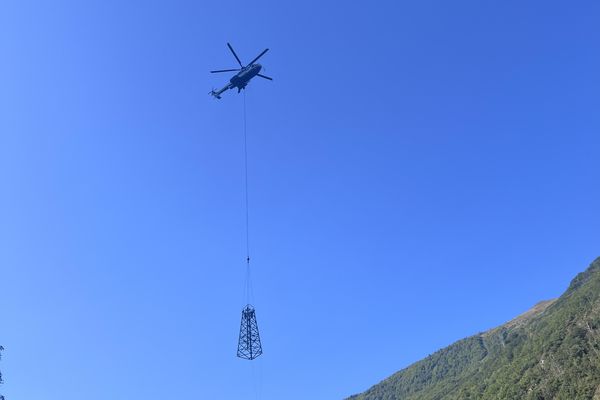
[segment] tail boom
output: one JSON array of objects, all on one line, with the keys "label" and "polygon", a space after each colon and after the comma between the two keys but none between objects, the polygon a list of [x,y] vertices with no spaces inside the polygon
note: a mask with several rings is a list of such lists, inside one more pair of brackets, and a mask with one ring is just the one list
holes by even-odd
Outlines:
[{"label": "tail boom", "polygon": [[221,89],[216,91],[214,89],[209,92],[211,95],[218,99],[221,99],[221,94],[225,91],[231,88],[232,86],[233,85],[229,84],[227,85]]}]

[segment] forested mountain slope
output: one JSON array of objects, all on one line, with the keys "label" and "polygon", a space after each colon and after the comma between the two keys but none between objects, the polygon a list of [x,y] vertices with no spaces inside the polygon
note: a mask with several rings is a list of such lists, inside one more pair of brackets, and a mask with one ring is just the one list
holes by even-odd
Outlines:
[{"label": "forested mountain slope", "polygon": [[557,299],[538,303],[534,308],[502,326],[461,340],[400,371],[361,394],[350,397],[351,400],[448,400],[452,399],[505,400],[525,399],[538,400],[560,399],[569,400],[600,400],[600,257],[586,271],[576,276],[565,293]]}]

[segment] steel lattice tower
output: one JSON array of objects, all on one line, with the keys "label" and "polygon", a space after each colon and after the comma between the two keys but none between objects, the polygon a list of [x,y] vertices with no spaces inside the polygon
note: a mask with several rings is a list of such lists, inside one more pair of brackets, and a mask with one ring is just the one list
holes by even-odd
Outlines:
[{"label": "steel lattice tower", "polygon": [[[0,345],[0,360],[1,360],[1,356],[2,356],[1,352],[4,350],[3,346]],[[0,384],[4,383],[3,382],[2,378],[2,374],[0,371]],[[0,400],[4,400],[5,398],[0,393]]]},{"label": "steel lattice tower", "polygon": [[262,354],[262,349],[258,327],[256,319],[255,310],[249,303],[243,310],[242,314],[239,338],[237,354],[238,357],[249,360],[253,360]]}]

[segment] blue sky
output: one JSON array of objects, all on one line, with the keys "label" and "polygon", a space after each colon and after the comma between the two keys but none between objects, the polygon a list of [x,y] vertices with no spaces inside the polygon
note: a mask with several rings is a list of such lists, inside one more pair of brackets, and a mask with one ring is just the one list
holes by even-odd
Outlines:
[{"label": "blue sky", "polygon": [[[7,382],[1,388],[8,399],[72,400],[170,398],[340,399],[363,390],[401,368],[458,339],[503,323],[540,301],[560,295],[572,277],[600,255],[599,78],[600,5],[596,2],[508,1],[331,2],[73,1],[36,2],[7,0],[0,8],[0,342],[6,349],[0,368]],[[225,43],[230,40],[244,62],[268,46],[271,50],[260,60],[274,81],[254,80],[247,89],[251,235],[256,309],[265,355],[252,363],[235,358],[240,311],[243,306],[244,255],[242,96],[230,90],[217,102],[206,93],[225,84],[228,75],[209,75],[208,70],[236,67]]]}]

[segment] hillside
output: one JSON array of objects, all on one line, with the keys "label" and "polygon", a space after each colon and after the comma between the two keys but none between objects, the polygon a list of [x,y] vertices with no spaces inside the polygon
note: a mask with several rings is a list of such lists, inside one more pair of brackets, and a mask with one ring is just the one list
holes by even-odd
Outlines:
[{"label": "hillside", "polygon": [[600,400],[600,257],[588,269],[575,277],[566,292],[557,299],[539,303],[530,310],[501,326],[461,340],[398,372],[361,394],[349,397],[349,400],[448,400],[454,399],[503,400],[527,399],[534,400],[563,399],[568,400]]}]

